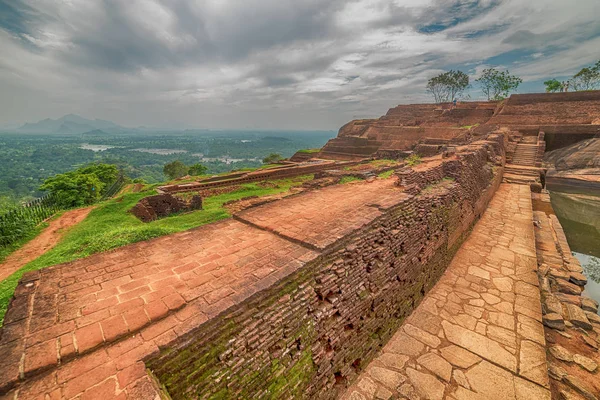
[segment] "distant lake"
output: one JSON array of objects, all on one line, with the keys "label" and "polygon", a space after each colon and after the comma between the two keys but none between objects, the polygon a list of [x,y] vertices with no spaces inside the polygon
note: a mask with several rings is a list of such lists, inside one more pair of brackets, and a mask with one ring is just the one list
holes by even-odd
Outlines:
[{"label": "distant lake", "polygon": [[101,145],[85,144],[81,144],[83,145],[79,146],[80,149],[89,150],[96,152],[104,151],[112,148],[116,148],[120,146]]},{"label": "distant lake", "polygon": [[256,158],[232,158],[228,156],[212,157],[206,157],[201,153],[196,153],[191,155],[195,156],[200,157],[200,161],[203,162],[213,162],[218,161],[229,165],[230,164],[237,162],[250,161],[259,161],[259,159],[255,157]]},{"label": "distant lake", "polygon": [[187,150],[175,149],[153,149],[143,148],[139,148],[137,149],[133,149],[130,151],[135,151],[148,153],[162,155],[167,155],[176,154],[187,153]]}]

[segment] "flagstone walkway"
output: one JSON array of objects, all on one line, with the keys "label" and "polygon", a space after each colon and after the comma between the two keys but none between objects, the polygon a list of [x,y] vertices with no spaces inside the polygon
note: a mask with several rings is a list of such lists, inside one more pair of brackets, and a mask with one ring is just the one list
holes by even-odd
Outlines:
[{"label": "flagstone walkway", "polygon": [[341,397],[345,400],[404,398],[410,399],[495,400],[510,400],[550,399],[549,383],[546,362],[545,342],[538,283],[530,188],[524,185],[502,184],[487,210],[457,254],[441,279],[383,349],[378,357],[368,365],[352,387]]}]

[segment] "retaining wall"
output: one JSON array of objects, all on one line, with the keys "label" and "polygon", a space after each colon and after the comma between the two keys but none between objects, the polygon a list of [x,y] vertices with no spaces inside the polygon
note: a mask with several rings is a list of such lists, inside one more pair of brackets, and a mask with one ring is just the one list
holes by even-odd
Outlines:
[{"label": "retaining wall", "polygon": [[430,167],[422,166],[412,172],[405,170],[404,176],[410,176],[413,194],[365,226],[326,248],[321,255],[275,285],[256,294],[247,301],[199,327],[145,362],[171,398],[335,398],[376,354],[441,276],[475,221],[483,212],[501,181],[504,161],[504,136],[497,136],[460,148],[455,157]]}]

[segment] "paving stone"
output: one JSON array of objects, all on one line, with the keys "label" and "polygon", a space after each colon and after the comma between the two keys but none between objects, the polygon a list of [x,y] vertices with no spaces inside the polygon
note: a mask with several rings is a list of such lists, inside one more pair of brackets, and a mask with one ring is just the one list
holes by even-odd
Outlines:
[{"label": "paving stone", "polygon": [[466,369],[479,362],[481,358],[474,354],[458,346],[454,345],[450,345],[441,349],[440,350],[441,355],[449,362],[457,367]]},{"label": "paving stone", "polygon": [[456,369],[452,372],[452,376],[455,381],[461,386],[465,387],[466,389],[470,389],[470,386],[467,379],[465,375],[461,370],[457,369]]},{"label": "paving stone", "polygon": [[412,337],[431,347],[436,348],[442,343],[439,338],[429,333],[424,331],[421,329],[410,324],[406,324],[402,327],[406,333]]},{"label": "paving stone", "polygon": [[358,391],[352,391],[348,397],[349,400],[367,400],[365,396],[361,393]]},{"label": "paving stone", "polygon": [[408,384],[405,384],[400,387],[399,392],[400,394],[410,400],[421,400],[420,396],[412,385]]},{"label": "paving stone", "polygon": [[425,373],[422,373],[411,368],[407,368],[406,373],[415,389],[424,399],[431,400],[442,400],[444,395],[445,385],[433,376]]},{"label": "paving stone", "polygon": [[471,387],[471,390],[483,396],[488,399],[515,399],[514,376],[509,371],[498,367],[484,360],[465,373]]},{"label": "paving stone", "polygon": [[393,390],[406,380],[402,375],[397,372],[384,368],[373,366],[375,367],[370,367],[367,371],[370,376],[375,380],[379,382],[388,388]]},{"label": "paving stone", "polygon": [[409,359],[409,357],[405,355],[401,355],[389,352],[381,354],[377,359],[382,362],[386,367],[397,370],[402,370]]},{"label": "paving stone", "polygon": [[393,395],[393,393],[389,390],[384,387],[379,386],[381,387],[378,387],[374,397],[378,400],[386,400],[390,399]]},{"label": "paving stone", "polygon": [[392,352],[399,354],[402,354],[410,356],[418,356],[425,349],[425,345],[413,338],[404,333],[400,332],[395,335],[392,338],[385,347],[386,350]]},{"label": "paving stone", "polygon": [[488,312],[489,320],[492,324],[500,326],[506,329],[514,330],[515,326],[514,316],[498,312]]},{"label": "paving stone", "polygon": [[519,371],[519,375],[524,377],[544,387],[549,387],[548,374],[546,360],[546,348],[540,345],[540,344],[525,340],[521,341],[519,355],[520,353]]},{"label": "paving stone", "polygon": [[495,341],[459,326],[451,324],[443,320],[442,325],[446,336],[449,341],[495,363],[500,365],[516,373],[516,358]]},{"label": "paving stone", "polygon": [[590,358],[583,356],[579,354],[574,354],[573,357],[573,361],[581,367],[588,371],[589,372],[594,372],[598,368],[598,364]]},{"label": "paving stone", "polygon": [[551,400],[551,394],[550,390],[544,388],[534,383],[527,380],[515,377],[515,394],[517,400]]},{"label": "paving stone", "polygon": [[417,362],[443,380],[449,383],[451,376],[452,370],[452,366],[440,356],[434,353],[426,353],[417,359]]},{"label": "paving stone", "polygon": [[359,378],[357,385],[358,388],[369,397],[374,397],[377,390],[377,384],[370,378],[366,376],[363,376]]},{"label": "paving stone", "polygon": [[513,290],[513,281],[511,278],[505,277],[499,277],[497,278],[493,278],[492,281],[495,287],[499,290],[503,292],[512,292]]}]

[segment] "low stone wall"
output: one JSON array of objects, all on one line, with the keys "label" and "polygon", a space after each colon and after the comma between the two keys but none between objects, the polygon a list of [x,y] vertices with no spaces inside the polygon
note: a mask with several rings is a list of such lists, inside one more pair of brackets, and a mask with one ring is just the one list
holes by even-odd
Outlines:
[{"label": "low stone wall", "polygon": [[149,222],[166,217],[174,213],[198,210],[202,209],[202,198],[197,195],[193,196],[189,201],[176,197],[170,194],[158,194],[160,195],[151,196],[144,198],[137,203],[130,211],[133,214],[143,222]]},{"label": "low stone wall", "polygon": [[[321,255],[278,283],[258,293],[245,302],[191,332],[146,361],[146,365],[172,398],[335,398],[376,354],[441,276],[476,219],[484,210],[502,180],[503,136],[459,148],[456,157],[443,161],[431,175],[423,165],[415,175],[427,180],[427,185],[420,185],[421,189],[367,225],[325,249]],[[450,176],[439,175],[440,168]]]}]

